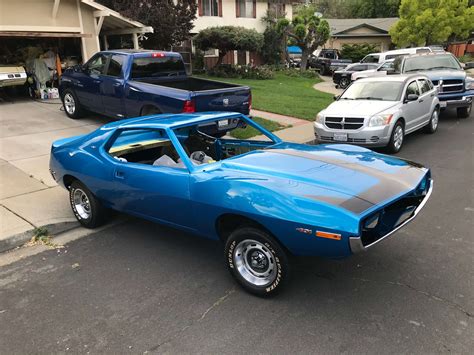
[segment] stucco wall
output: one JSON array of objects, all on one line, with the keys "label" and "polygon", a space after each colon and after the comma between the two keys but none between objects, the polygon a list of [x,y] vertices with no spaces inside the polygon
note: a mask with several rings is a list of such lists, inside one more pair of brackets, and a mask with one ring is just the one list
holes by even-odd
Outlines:
[{"label": "stucco wall", "polygon": [[[251,29],[255,29],[260,32],[265,31],[265,26],[260,19],[265,15],[268,8],[268,2],[264,1],[256,1],[256,18],[248,18],[236,17],[236,4],[235,0],[222,0],[222,17],[214,16],[198,16],[194,23],[195,27],[193,28],[192,32],[196,33],[208,27],[229,25],[232,26],[240,26]],[[292,19],[292,5],[286,5],[286,17]]]},{"label": "stucco wall", "polygon": [[100,45],[98,35],[95,30],[94,22],[95,20],[93,15],[94,9],[88,6],[83,5],[80,9],[82,19],[83,33],[92,34],[92,37],[86,38],[81,38],[83,49],[82,54],[84,62],[90,58],[94,54],[100,50]]},{"label": "stucco wall", "polygon": [[61,0],[56,18],[52,19],[52,13],[54,0],[0,0],[0,30],[7,31],[50,31],[77,32],[80,26],[78,13],[77,9],[76,0]]}]

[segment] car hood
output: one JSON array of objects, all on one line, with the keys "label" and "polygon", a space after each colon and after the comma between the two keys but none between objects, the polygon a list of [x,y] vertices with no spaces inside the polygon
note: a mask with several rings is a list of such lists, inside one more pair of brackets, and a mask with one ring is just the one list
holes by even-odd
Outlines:
[{"label": "car hood", "polygon": [[427,76],[430,80],[434,81],[445,80],[453,80],[451,79],[464,80],[466,77],[466,72],[462,70],[457,70],[453,69],[451,70],[434,70],[420,71],[419,73]]},{"label": "car hood", "polygon": [[279,144],[269,149],[259,150],[234,158],[223,161],[221,165],[222,169],[238,170],[242,179],[253,179],[255,183],[272,190],[277,193],[284,193],[340,207],[354,214],[359,214],[373,207],[390,201],[415,189],[429,170],[417,164],[396,158],[375,153],[367,149],[355,146],[345,145],[326,145],[310,146],[294,144]]},{"label": "car hood", "polygon": [[351,117],[364,117],[371,116],[386,110],[398,104],[398,102],[391,101],[369,100],[346,100],[340,99],[330,104],[323,112],[324,116]]}]

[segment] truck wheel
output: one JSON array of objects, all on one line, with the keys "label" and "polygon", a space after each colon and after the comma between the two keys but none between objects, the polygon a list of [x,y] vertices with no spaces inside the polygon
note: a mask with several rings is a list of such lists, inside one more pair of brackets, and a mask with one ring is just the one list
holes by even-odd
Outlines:
[{"label": "truck wheel", "polygon": [[425,132],[431,134],[432,134],[437,131],[439,120],[439,114],[438,109],[435,109],[432,114],[429,122],[428,125],[425,126]]},{"label": "truck wheel", "polygon": [[84,111],[81,106],[79,102],[75,93],[71,90],[70,89],[66,89],[62,98],[63,106],[65,112],[68,117],[74,119],[78,119],[84,116]]},{"label": "truck wheel", "polygon": [[324,65],[322,66],[320,71],[321,75],[325,75],[323,76],[329,75],[329,68],[328,70],[327,66]]},{"label": "truck wheel", "polygon": [[391,153],[396,153],[400,151],[402,147],[404,140],[404,127],[402,123],[403,122],[398,121],[394,127],[392,131],[392,132],[389,144],[388,143],[387,150]]},{"label": "truck wheel", "polygon": [[106,208],[104,208],[100,202],[85,185],[76,180],[70,185],[69,192],[71,207],[76,218],[83,227],[90,228],[94,228],[98,227],[104,223],[107,212]]},{"label": "truck wheel", "polygon": [[226,242],[225,249],[225,256],[227,265],[230,272],[237,281],[246,291],[259,296],[269,296],[278,293],[288,281],[290,274],[290,270],[288,258],[286,254],[277,241],[264,231],[260,229],[252,227],[243,227],[232,232]]},{"label": "truck wheel", "polygon": [[349,78],[345,77],[343,78],[341,78],[339,83],[339,87],[343,89],[345,89],[350,83],[350,82]]},{"label": "truck wheel", "polygon": [[467,118],[470,116],[471,108],[472,108],[472,104],[466,107],[461,107],[457,108],[457,118]]}]

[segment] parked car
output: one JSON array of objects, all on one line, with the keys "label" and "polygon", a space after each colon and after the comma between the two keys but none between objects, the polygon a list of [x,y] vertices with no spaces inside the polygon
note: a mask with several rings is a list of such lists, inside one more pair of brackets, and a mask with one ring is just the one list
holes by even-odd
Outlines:
[{"label": "parked car", "polygon": [[398,57],[414,54],[424,53],[428,53],[433,52],[433,49],[429,47],[415,47],[413,48],[408,48],[393,50],[388,51],[379,53],[371,53],[365,56],[361,61],[361,63],[382,63],[388,60],[392,60]]},{"label": "parked car", "polygon": [[354,72],[351,76],[351,81],[354,81],[363,78],[368,77],[379,76],[383,76],[387,75],[387,72],[395,70],[394,69],[394,60],[392,59],[390,60],[384,62],[384,63],[377,65],[377,67],[373,69],[366,70],[357,72]]},{"label": "parked car", "polygon": [[450,53],[433,53],[429,54],[424,54],[412,55],[394,60],[394,69],[395,73],[418,73],[426,75],[438,89],[438,95],[441,109],[448,107],[457,108],[457,118],[466,118],[470,116],[474,94],[474,79],[468,76],[455,56]]},{"label": "parked car", "polygon": [[335,71],[340,70],[344,68],[353,62],[349,59],[341,59],[340,52],[335,49],[322,49],[315,55],[311,55],[308,59],[308,68],[312,68],[316,69],[320,71],[321,75],[329,75]]},{"label": "parked car", "polygon": [[[199,114],[158,115],[110,123],[87,135],[58,140],[52,144],[50,167],[53,178],[69,190],[71,208],[79,222],[85,227],[92,228],[103,222],[108,208],[117,210],[224,242],[225,262],[232,275],[247,291],[260,295],[269,295],[279,291],[289,279],[289,255],[315,255],[340,258],[369,249],[398,230],[414,218],[426,202],[432,190],[430,171],[418,164],[375,153],[364,148],[347,145],[311,146],[284,142],[242,114],[222,112]],[[223,138],[215,138],[203,133],[202,128],[211,125],[224,132],[229,132],[229,125],[238,125],[238,121],[254,127],[266,139],[256,140],[237,140],[226,134]]]},{"label": "parked car", "polygon": [[349,64],[345,69],[336,71],[333,74],[333,81],[336,85],[336,87],[345,88],[351,83],[351,74],[362,71],[366,71],[369,69],[376,69],[379,65],[374,63],[360,64],[362,63]]},{"label": "parked car", "polygon": [[342,142],[373,147],[387,147],[390,152],[395,153],[401,149],[403,144],[405,135],[422,128],[428,133],[433,133],[437,130],[440,105],[436,94],[436,90],[430,80],[424,75],[399,75],[395,76],[375,77],[357,80],[352,84],[331,104],[317,115],[314,125],[317,140],[321,142]]},{"label": "parked car", "polygon": [[191,77],[187,76],[183,59],[179,53],[157,51],[135,50],[102,51],[96,54],[84,65],[67,69],[62,76],[59,89],[65,112],[71,118],[79,118],[87,110],[119,119],[160,113],[198,112],[211,110],[218,111],[234,111],[248,114],[251,106],[251,93],[249,87]]}]

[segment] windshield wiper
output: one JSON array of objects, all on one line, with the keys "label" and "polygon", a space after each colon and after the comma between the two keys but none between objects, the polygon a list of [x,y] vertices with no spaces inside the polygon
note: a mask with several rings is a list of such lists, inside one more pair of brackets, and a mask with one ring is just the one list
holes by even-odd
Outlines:
[{"label": "windshield wiper", "polygon": [[355,99],[358,100],[378,100],[382,101],[384,100],[383,98],[375,97],[359,97]]},{"label": "windshield wiper", "polygon": [[339,99],[346,100],[354,100],[354,98],[342,97]]},{"label": "windshield wiper", "polygon": [[455,69],[457,68],[443,66],[439,66],[437,67],[433,67],[425,70],[431,70],[446,69]]}]

